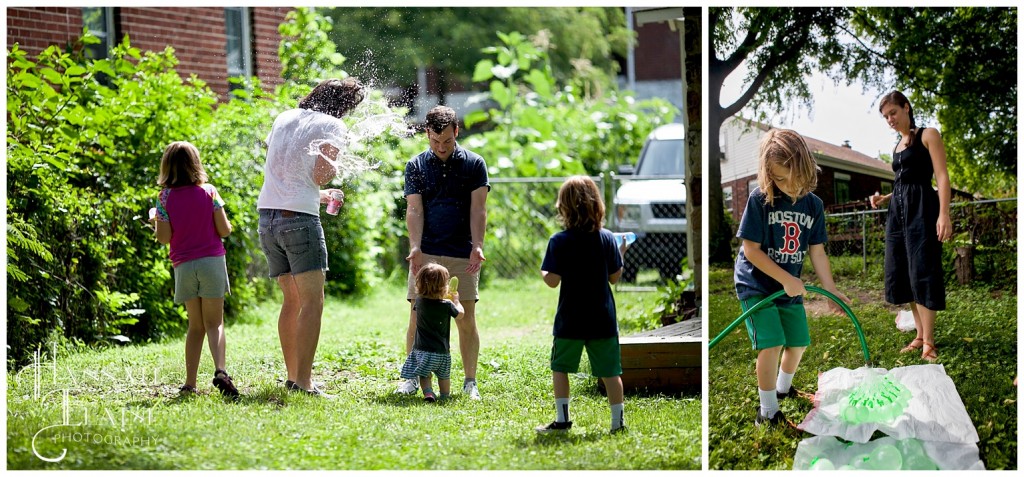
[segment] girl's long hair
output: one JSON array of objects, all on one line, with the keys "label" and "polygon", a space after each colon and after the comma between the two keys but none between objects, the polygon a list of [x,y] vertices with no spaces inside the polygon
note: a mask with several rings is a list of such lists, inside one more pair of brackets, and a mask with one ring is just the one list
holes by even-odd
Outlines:
[{"label": "girl's long hair", "polygon": [[158,181],[158,185],[168,188],[190,185],[202,185],[209,180],[201,162],[198,149],[192,144],[186,141],[175,141],[166,147],[161,160]]},{"label": "girl's long hair", "polygon": [[[917,128],[913,112],[913,108],[908,99],[903,93],[897,90],[894,90],[883,96],[879,103],[879,112],[881,113],[886,104],[893,104],[901,108],[906,105],[909,109],[910,130],[912,131]],[[914,143],[914,137],[912,133],[910,139],[909,137],[908,147]]]}]

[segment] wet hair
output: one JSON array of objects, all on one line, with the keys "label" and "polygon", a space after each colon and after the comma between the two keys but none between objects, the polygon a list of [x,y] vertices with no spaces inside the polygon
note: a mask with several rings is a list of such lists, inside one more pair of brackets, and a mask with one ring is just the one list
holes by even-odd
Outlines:
[{"label": "wet hair", "polygon": [[190,185],[202,185],[207,181],[208,177],[201,163],[198,149],[192,144],[186,141],[176,141],[168,145],[165,149],[161,159],[157,185],[168,188]]},{"label": "wet hair", "polygon": [[458,116],[452,108],[445,106],[436,106],[429,111],[426,115],[426,128],[431,131],[438,134],[445,130],[449,125],[453,125],[454,129],[458,129]]},{"label": "wet hair", "polygon": [[298,107],[300,108],[319,112],[340,118],[349,113],[365,99],[366,93],[365,87],[355,78],[348,78],[343,80],[333,79],[323,81],[319,84],[299,102]]},{"label": "wet hair", "polygon": [[600,230],[603,224],[605,209],[601,193],[594,181],[589,176],[572,176],[567,179],[560,188],[556,205],[559,218],[567,230],[576,229],[591,232]]},{"label": "wet hair", "polygon": [[772,129],[761,139],[759,153],[759,166],[757,178],[759,188],[765,195],[765,203],[772,206],[776,196],[781,195],[775,184],[771,172],[772,165],[779,165],[784,166],[790,170],[790,177],[798,189],[797,194],[793,202],[811,192],[816,188],[819,169],[803,137],[795,131],[786,129]]},{"label": "wet hair", "polygon": [[[894,90],[883,96],[879,104],[879,112],[882,113],[883,108],[888,104],[893,104],[901,108],[905,105],[909,108],[909,113],[910,127],[911,131],[917,128],[914,117],[912,105],[910,103],[907,97],[901,92],[897,90]],[[908,145],[913,144],[914,138],[912,134]]]},{"label": "wet hair", "polygon": [[436,263],[428,263],[422,267],[416,275],[415,280],[415,286],[418,295],[426,298],[439,299],[444,297],[447,292],[449,273],[445,267]]}]

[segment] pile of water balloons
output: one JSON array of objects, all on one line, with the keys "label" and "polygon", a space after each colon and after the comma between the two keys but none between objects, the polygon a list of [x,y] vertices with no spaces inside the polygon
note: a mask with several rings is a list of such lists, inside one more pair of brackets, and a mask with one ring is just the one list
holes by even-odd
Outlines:
[{"label": "pile of water balloons", "polygon": [[[835,461],[819,455],[812,458],[809,464],[809,470],[937,470],[937,466],[927,455],[920,441],[911,438],[903,440],[894,441],[894,445],[886,444],[875,445],[871,451],[862,453],[854,451],[849,447],[846,452],[829,452]],[[841,456],[853,454],[847,459]]]},{"label": "pile of water balloons", "polygon": [[870,377],[862,384],[852,389],[850,393],[841,401],[840,415],[845,422],[853,424],[888,422],[903,414],[912,396],[908,388],[898,381],[893,379],[888,375]]}]

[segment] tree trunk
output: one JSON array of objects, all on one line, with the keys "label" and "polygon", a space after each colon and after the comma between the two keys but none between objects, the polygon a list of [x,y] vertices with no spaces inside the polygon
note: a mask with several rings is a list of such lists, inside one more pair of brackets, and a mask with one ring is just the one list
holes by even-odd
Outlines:
[{"label": "tree trunk", "polygon": [[956,275],[959,283],[963,285],[969,284],[973,281],[975,274],[973,259],[974,246],[967,246],[965,247],[955,247],[955,258],[954,262]]},{"label": "tree trunk", "polygon": [[701,9],[693,7],[684,9],[684,24],[680,31],[682,62],[682,69],[684,88],[683,94],[686,119],[686,151],[685,160],[686,215],[688,223],[687,255],[689,268],[693,271],[692,277],[697,297],[702,296],[702,277],[704,272],[702,265],[702,207],[702,142],[701,100],[702,60]]}]

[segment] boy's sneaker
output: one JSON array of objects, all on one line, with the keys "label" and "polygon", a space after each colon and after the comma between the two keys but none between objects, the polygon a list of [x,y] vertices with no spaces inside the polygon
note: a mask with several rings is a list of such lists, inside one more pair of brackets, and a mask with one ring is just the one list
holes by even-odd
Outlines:
[{"label": "boy's sneaker", "polygon": [[419,387],[419,380],[416,378],[411,378],[403,381],[396,390],[394,394],[404,394],[408,395],[415,394]]},{"label": "boy's sneaker", "polygon": [[240,394],[234,385],[230,376],[223,370],[219,370],[215,372],[215,376],[211,383],[219,389],[222,395],[232,398],[237,398]]},{"label": "boy's sneaker", "polygon": [[802,398],[810,400],[813,400],[813,394],[801,391],[792,386],[791,386],[789,392],[783,393],[776,391],[776,395],[778,400],[788,399],[793,398]]},{"label": "boy's sneaker", "polygon": [[481,399],[477,386],[476,382],[475,380],[464,383],[463,392],[468,395],[470,399],[477,400]]},{"label": "boy's sneaker", "polygon": [[784,415],[781,410],[778,411],[770,418],[762,416],[759,406],[755,418],[755,427],[761,427],[762,425],[769,426],[774,426],[783,425],[787,423]]},{"label": "boy's sneaker", "polygon": [[549,424],[545,426],[539,426],[535,428],[535,431],[540,434],[558,433],[562,433],[566,432],[571,429],[572,425],[572,421],[568,421],[562,422],[554,421]]},{"label": "boy's sneaker", "polygon": [[627,427],[624,425],[610,430],[610,434],[614,434],[623,433],[627,431]]},{"label": "boy's sneaker", "polygon": [[425,402],[434,402],[438,401],[434,393],[429,391],[425,391],[427,392],[424,392],[424,398],[423,398]]}]

